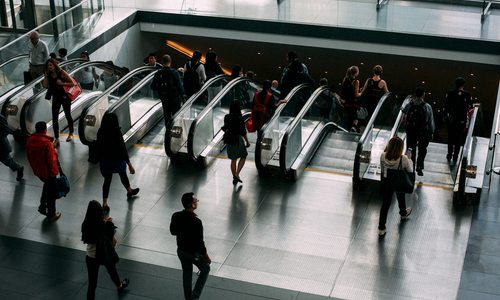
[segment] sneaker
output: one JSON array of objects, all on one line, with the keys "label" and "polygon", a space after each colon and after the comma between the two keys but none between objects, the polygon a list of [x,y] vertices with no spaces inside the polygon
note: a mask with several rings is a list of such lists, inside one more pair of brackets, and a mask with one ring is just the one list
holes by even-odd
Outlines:
[{"label": "sneaker", "polygon": [[417,167],[417,172],[418,176],[424,176],[422,169],[418,168]]},{"label": "sneaker", "polygon": [[105,215],[108,215],[110,211],[110,207],[107,205],[105,206],[103,206],[103,210]]},{"label": "sneaker", "polygon": [[134,189],[132,189],[130,193],[127,193],[127,198],[131,198],[131,197],[136,195],[138,194],[140,189],[138,188]]},{"label": "sneaker", "polygon": [[53,217],[48,220],[48,222],[52,222],[58,220],[60,218],[61,214],[60,212],[57,212]]},{"label": "sneaker", "polygon": [[120,286],[117,290],[120,295],[129,284],[130,282],[129,278],[125,278],[121,283],[121,288]]},{"label": "sneaker", "polygon": [[412,208],[410,207],[409,206],[406,210],[406,215],[402,216],[401,215],[401,220],[405,220],[411,213],[412,212]]},{"label": "sneaker", "polygon": [[386,232],[385,228],[384,230],[379,230],[379,237],[385,236]]},{"label": "sneaker", "polygon": [[24,175],[23,170],[24,172],[24,167],[20,167],[22,168],[17,171],[16,181],[20,181],[23,177]]}]

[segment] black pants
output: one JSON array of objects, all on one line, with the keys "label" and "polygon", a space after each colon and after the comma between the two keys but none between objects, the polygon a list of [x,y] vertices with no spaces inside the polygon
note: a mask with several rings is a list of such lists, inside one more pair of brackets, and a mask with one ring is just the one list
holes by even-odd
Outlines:
[{"label": "black pants", "polygon": [[460,148],[462,144],[462,140],[464,135],[465,124],[463,123],[449,123],[447,124],[448,134],[448,155],[453,157],[456,161],[460,152]]},{"label": "black pants", "polygon": [[[416,169],[424,170],[424,163],[425,157],[427,153],[427,148],[429,144],[429,134],[424,134],[416,136],[411,134],[407,134],[407,148],[412,148],[412,155],[411,159],[412,159],[414,171],[416,163]],[[418,146],[418,154],[416,150]]]},{"label": "black pants", "polygon": [[166,101],[162,100],[162,103],[165,121],[165,126],[167,126],[170,119],[173,115],[179,111],[181,106],[179,101]]},{"label": "black pants", "polygon": [[46,211],[47,211],[47,216],[49,219],[55,216],[56,212],[56,209],[55,204],[56,200],[55,196],[56,190],[55,182],[54,178],[50,178],[44,179],[40,178],[41,181],[44,182],[42,190],[42,197],[41,195],[39,210]]},{"label": "black pants", "polygon": [[[378,229],[381,230],[385,230],[386,228],[385,224],[386,224],[388,212],[391,204],[394,191],[390,190],[385,187],[387,178],[382,178],[381,184],[381,188],[383,199],[382,206],[380,212],[379,224]],[[396,193],[399,209],[399,213],[402,217],[406,215],[406,211],[405,194],[403,193]]]},{"label": "black pants", "polygon": [[52,119],[53,123],[54,137],[57,138],[59,137],[59,129],[58,118],[61,105],[62,105],[68,124],[70,133],[71,134],[74,132],[73,121],[71,114],[71,102],[69,98],[67,99],[63,99],[62,97],[58,97],[54,96],[52,102],[53,100],[52,107]]},{"label": "black pants", "polygon": [[344,129],[347,129],[349,132],[351,128],[354,127],[358,130],[356,125],[354,125],[354,121],[357,120],[358,120],[357,114],[356,112],[358,108],[351,106],[345,106],[345,110],[347,114],[347,122],[346,126],[348,126]]},{"label": "black pants", "polygon": [[[87,300],[91,300],[95,299],[95,291],[97,286],[99,269],[99,264],[96,259],[86,256],[86,262],[88,273],[88,278],[89,282],[87,294]],[[110,265],[105,265],[106,268],[113,282],[117,288],[120,286],[120,281],[119,276],[117,272],[115,263]]]},{"label": "black pants", "polygon": [[[103,198],[108,198],[110,187],[112,180],[112,173],[111,175],[104,177],[103,192]],[[125,172],[123,173],[119,173],[120,179],[124,187],[126,188],[130,187],[130,183],[127,176]]]}]

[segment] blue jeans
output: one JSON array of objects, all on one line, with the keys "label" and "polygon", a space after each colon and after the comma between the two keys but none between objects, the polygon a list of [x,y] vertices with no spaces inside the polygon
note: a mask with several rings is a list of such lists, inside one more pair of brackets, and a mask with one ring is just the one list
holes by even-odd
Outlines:
[{"label": "blue jeans", "polygon": [[[182,250],[178,248],[177,251],[178,256],[181,262],[183,273],[183,283],[184,295],[186,300],[199,299],[204,286],[207,280],[210,269],[210,264],[206,263],[204,259],[200,254],[196,253],[189,253]],[[199,277],[196,282],[194,289],[192,291],[192,282],[193,264],[199,268],[200,272]]]}]

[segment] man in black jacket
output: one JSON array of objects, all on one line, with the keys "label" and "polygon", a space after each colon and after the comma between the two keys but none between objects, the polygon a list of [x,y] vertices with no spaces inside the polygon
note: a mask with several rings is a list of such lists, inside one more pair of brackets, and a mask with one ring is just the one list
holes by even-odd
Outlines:
[{"label": "man in black jacket", "polygon": [[[211,261],[204,243],[203,236],[203,226],[201,221],[193,211],[197,209],[199,200],[192,193],[185,193],[182,197],[182,202],[184,210],[174,213],[171,219],[170,230],[171,234],[176,236],[177,242],[177,253],[182,265],[183,275],[183,283],[184,295],[186,300],[198,300],[200,296],[210,271],[210,265]],[[199,268],[200,274],[196,282],[194,289],[192,291],[192,282],[193,264]]]},{"label": "man in black jacket", "polygon": [[10,153],[12,149],[9,142],[7,137],[10,132],[10,129],[7,122],[6,117],[0,114],[0,161],[7,166],[13,171],[17,172],[16,180],[18,181],[23,178],[23,172],[24,168],[20,165],[11,157]]}]

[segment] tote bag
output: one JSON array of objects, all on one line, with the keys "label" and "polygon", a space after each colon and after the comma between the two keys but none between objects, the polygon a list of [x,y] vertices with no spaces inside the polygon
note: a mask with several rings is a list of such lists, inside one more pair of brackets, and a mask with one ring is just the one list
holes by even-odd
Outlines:
[{"label": "tote bag", "polygon": [[402,169],[402,158],[401,156],[398,169],[387,169],[387,188],[397,193],[406,193],[410,194],[413,193],[415,180],[415,172],[409,173],[405,170]]},{"label": "tote bag", "polygon": [[72,78],[72,80],[74,84],[72,87],[64,86],[63,87],[64,90],[67,94],[71,101],[75,100],[81,93],[82,91],[80,87],[74,78]]}]

